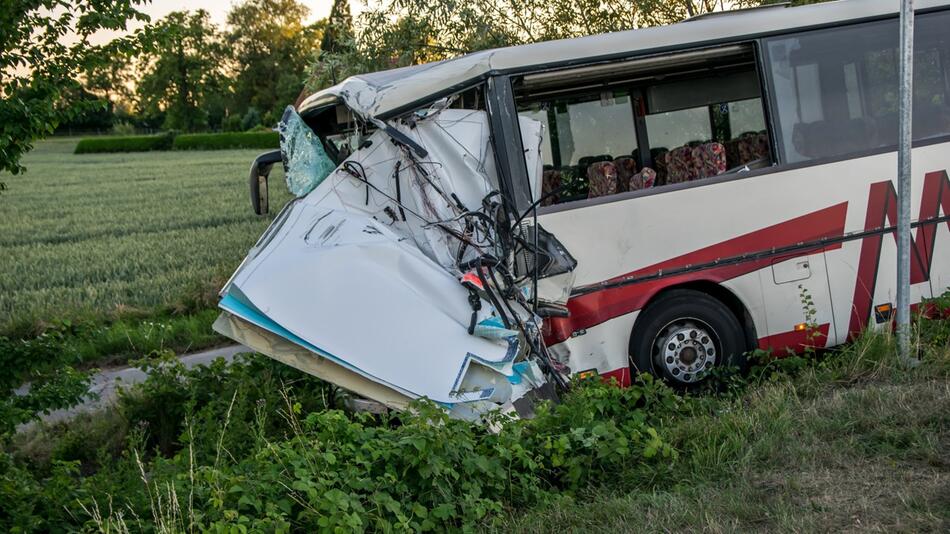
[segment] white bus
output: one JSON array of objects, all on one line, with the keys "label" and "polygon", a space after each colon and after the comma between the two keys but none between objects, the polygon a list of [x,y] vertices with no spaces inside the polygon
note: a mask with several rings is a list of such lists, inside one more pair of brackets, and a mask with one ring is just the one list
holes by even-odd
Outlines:
[{"label": "white bus", "polygon": [[[489,144],[500,193],[515,214],[537,209],[537,221],[577,262],[571,273],[538,280],[537,292],[543,300],[567,289],[566,310],[544,314],[544,337],[550,356],[573,374],[597,373],[626,385],[637,372],[649,372],[685,389],[698,383],[717,365],[744,365],[745,354],[756,348],[779,350],[836,346],[865,329],[887,325],[895,297],[899,4],[896,0],[849,0],[802,7],[769,7],[697,17],[675,25],[485,51],[447,61],[355,77],[308,98],[298,110],[337,163],[362,151],[370,130],[399,122],[411,131],[413,119],[436,102],[486,113]],[[941,293],[950,285],[950,36],[950,4],[918,0],[915,37],[912,217],[912,304]],[[538,137],[528,135],[527,123],[542,125]],[[540,187],[532,181],[536,164],[542,175]]]}]

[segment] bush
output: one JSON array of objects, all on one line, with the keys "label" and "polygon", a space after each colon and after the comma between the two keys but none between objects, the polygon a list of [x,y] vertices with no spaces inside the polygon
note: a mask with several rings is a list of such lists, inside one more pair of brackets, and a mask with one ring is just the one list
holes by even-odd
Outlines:
[{"label": "bush", "polygon": [[132,136],[136,134],[135,126],[131,123],[126,121],[122,121],[114,124],[112,128],[112,134],[120,136]]},{"label": "bush", "polygon": [[231,115],[222,120],[222,129],[227,132],[233,132],[242,131],[241,126],[242,118],[237,115]]},{"label": "bush", "polygon": [[119,137],[113,136],[106,137],[84,138],[78,142],[74,151],[75,154],[101,153],[130,152],[140,152],[156,150],[171,150],[175,134],[168,132],[163,134],[143,136],[123,136]]},{"label": "bush", "polygon": [[245,131],[249,130],[258,125],[261,124],[261,117],[260,113],[257,109],[252,107],[248,109],[248,110],[241,120],[241,128]]},{"label": "bush", "polygon": [[235,132],[212,134],[190,134],[180,135],[175,138],[173,146],[174,150],[205,150],[251,148],[268,149],[274,149],[279,147],[279,139],[277,132],[266,131],[264,132]]},{"label": "bush", "polygon": [[122,521],[115,511],[132,518],[166,519],[153,498],[183,503],[180,512],[198,530],[220,531],[219,527],[241,523],[250,531],[285,531],[292,523],[300,531],[333,530],[449,530],[474,526],[507,508],[529,506],[558,494],[622,478],[630,471],[668,463],[677,454],[652,427],[675,398],[667,388],[649,381],[624,389],[589,381],[580,385],[557,406],[540,407],[534,421],[511,421],[498,415],[491,433],[486,427],[452,419],[432,403],[420,402],[412,412],[378,416],[344,413],[337,388],[260,355],[188,370],[169,354],[142,364],[150,373],[147,380],[120,393],[117,415],[99,427],[64,425],[42,431],[21,443],[16,455],[0,455],[0,502],[10,503],[8,516],[0,511],[0,532],[19,527],[38,531],[75,530],[90,526],[89,510],[99,509],[106,522]]},{"label": "bush", "polygon": [[74,150],[75,154],[100,153],[137,152],[156,150],[209,150],[246,148],[251,149],[272,149],[280,147],[278,133],[257,126],[253,132],[237,132],[177,135],[173,132],[167,132],[163,134],[146,136],[102,137],[81,139]]}]

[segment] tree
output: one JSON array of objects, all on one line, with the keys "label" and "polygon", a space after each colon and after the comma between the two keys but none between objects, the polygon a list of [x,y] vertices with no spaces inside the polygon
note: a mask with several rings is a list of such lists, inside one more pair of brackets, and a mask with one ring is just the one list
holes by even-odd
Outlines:
[{"label": "tree", "polygon": [[118,107],[130,108],[131,104],[136,73],[133,68],[135,59],[131,54],[108,44],[105,50],[107,56],[101,61],[85,67],[80,76],[82,86],[87,91],[106,101],[111,108]]},{"label": "tree", "polygon": [[335,0],[327,20],[320,48],[321,52],[336,53],[340,53],[349,49],[353,46],[355,37],[353,27],[353,23],[348,0]]},{"label": "tree", "polygon": [[[473,0],[461,3],[456,0],[390,0],[364,13],[354,33],[353,44],[345,48],[339,46],[332,11],[324,42],[324,49],[311,69],[310,87],[316,89],[328,86],[351,74],[445,59],[467,53],[496,47],[580,36],[676,22],[687,17],[725,8],[722,0],[682,0],[671,2],[656,0]],[[336,1],[335,9],[345,2]]]},{"label": "tree", "polygon": [[223,67],[226,54],[222,37],[203,9],[193,12],[172,12],[163,19],[139,33],[143,53],[140,59],[140,71],[144,73],[138,83],[139,107],[145,115],[164,114],[164,128],[193,131],[206,128],[209,124],[219,125],[224,115],[223,102],[227,87],[226,77]]},{"label": "tree", "polygon": [[[143,0],[6,0],[0,15],[0,93],[0,169],[18,173],[24,170],[20,162],[21,156],[32,148],[32,142],[53,132],[59,123],[77,114],[90,105],[102,105],[101,101],[80,99],[70,102],[62,98],[65,92],[79,88],[77,77],[81,71],[105,60],[104,47],[91,44],[90,37],[99,30],[125,31],[129,20],[147,21],[148,17],[135,9]],[[109,44],[112,48],[126,51],[134,49],[134,40],[122,37]]]},{"label": "tree", "polygon": [[304,27],[303,22],[310,12],[307,8],[295,0],[246,0],[233,8],[226,19],[230,28],[227,40],[233,51],[236,74],[234,86],[234,112],[244,114],[250,106],[259,109],[265,116],[278,114],[284,105],[293,102],[303,87],[309,59],[319,45],[323,32],[323,23]]},{"label": "tree", "polygon": [[[348,4],[343,0],[335,0],[328,22],[321,52],[311,66],[308,89],[319,90],[355,74],[445,59],[485,49],[675,23],[690,17],[717,11],[774,3],[782,0],[573,0],[469,0],[465,2],[454,0],[387,0],[364,12],[347,40],[339,37],[339,24],[349,24]],[[817,3],[824,0],[793,0],[793,4]]]}]

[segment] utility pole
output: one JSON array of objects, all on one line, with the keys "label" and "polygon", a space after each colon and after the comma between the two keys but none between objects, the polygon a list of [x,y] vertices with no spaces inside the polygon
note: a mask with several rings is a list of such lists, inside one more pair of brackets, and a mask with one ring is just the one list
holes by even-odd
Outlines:
[{"label": "utility pole", "polygon": [[898,207],[897,246],[898,250],[896,324],[899,355],[901,360],[909,363],[917,359],[910,354],[910,251],[911,229],[910,224],[912,169],[911,162],[912,136],[913,74],[913,56],[914,22],[913,0],[901,0],[900,22],[899,131],[898,170]]}]

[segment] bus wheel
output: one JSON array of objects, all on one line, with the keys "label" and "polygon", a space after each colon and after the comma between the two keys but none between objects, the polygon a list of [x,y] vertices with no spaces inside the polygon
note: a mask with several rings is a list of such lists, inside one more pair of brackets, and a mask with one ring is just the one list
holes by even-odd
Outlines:
[{"label": "bus wheel", "polygon": [[700,291],[684,289],[670,291],[651,304],[639,317],[630,342],[630,359],[634,373],[647,372],[666,381],[672,386],[684,389],[694,387],[703,381],[713,368],[725,366],[744,367],[746,346],[742,328],[734,313],[721,302]]}]

